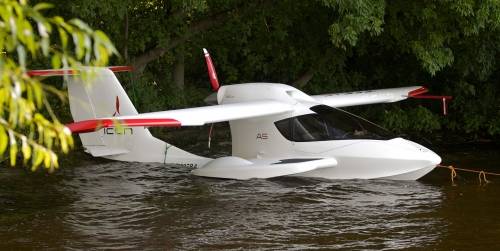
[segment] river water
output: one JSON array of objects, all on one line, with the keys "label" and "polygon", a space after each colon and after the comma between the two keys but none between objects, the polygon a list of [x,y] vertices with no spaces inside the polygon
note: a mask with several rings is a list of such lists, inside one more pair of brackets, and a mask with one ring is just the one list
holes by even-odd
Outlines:
[{"label": "river water", "polygon": [[[287,177],[265,180],[238,181],[201,178],[190,175],[188,169],[172,168],[157,164],[119,163],[81,156],[78,161],[67,163],[56,174],[34,173],[17,168],[0,168],[0,250],[39,249],[194,250],[232,249],[237,250],[257,249],[262,250],[401,250],[500,250],[500,178],[488,177],[491,183],[480,186],[477,176],[460,173],[455,185],[451,184],[449,170],[437,169],[419,181],[357,180],[335,181]],[[491,148],[440,152],[446,163],[454,163],[462,167],[479,167],[500,173],[500,150]]]}]

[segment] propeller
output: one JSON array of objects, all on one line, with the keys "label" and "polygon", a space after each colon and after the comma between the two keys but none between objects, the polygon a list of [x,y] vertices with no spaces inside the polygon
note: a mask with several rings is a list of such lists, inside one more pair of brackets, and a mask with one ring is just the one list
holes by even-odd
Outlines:
[{"label": "propeller", "polygon": [[[209,78],[211,83],[212,89],[215,93],[213,93],[207,97],[204,101],[208,104],[214,105],[218,104],[217,99],[217,91],[219,90],[220,86],[214,66],[209,53],[204,47],[203,50],[207,66]],[[208,136],[208,148],[210,149],[211,145],[211,141],[213,129],[214,124],[212,123],[210,127],[209,133]]]},{"label": "propeller", "polygon": [[204,47],[203,50],[207,66],[209,78],[210,78],[211,85],[214,92],[217,92],[220,87],[220,86],[214,66],[210,56],[208,52]]}]

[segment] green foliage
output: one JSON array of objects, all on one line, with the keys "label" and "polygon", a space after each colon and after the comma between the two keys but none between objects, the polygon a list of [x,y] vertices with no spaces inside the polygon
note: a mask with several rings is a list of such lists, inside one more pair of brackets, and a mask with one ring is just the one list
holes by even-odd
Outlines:
[{"label": "green foliage", "polygon": [[395,132],[400,133],[406,132],[421,133],[428,133],[440,129],[440,125],[438,115],[419,105],[407,111],[397,108],[390,110],[386,110],[383,117],[382,121],[382,125],[387,128],[389,128]]},{"label": "green foliage", "polygon": [[[46,94],[50,94],[63,98],[62,92],[51,86],[43,84],[40,79],[31,77],[27,72],[28,65],[37,60],[49,59],[53,68],[66,68],[77,67],[82,64],[89,65],[105,65],[111,54],[115,52],[114,48],[107,36],[102,32],[93,30],[78,18],[67,21],[58,16],[46,17],[41,13],[45,10],[51,8],[50,4],[40,3],[32,7],[24,1],[0,0],[0,134],[0,155],[9,157],[11,166],[16,165],[18,151],[22,154],[25,165],[30,165],[34,171],[42,164],[50,171],[58,167],[58,158],[54,150],[58,149],[65,153],[72,147],[73,141],[70,131],[62,124],[58,120],[51,107]],[[43,114],[50,114],[48,118]]]},{"label": "green foliage", "polygon": [[358,40],[365,32],[372,36],[377,36],[383,31],[383,27],[385,10],[385,1],[381,0],[342,1],[340,0],[322,0],[324,5],[331,8],[338,13],[338,17],[329,28],[329,32],[333,44],[338,47],[345,49],[347,45],[352,46],[356,46]]},{"label": "green foliage", "polygon": [[[263,81],[292,84],[303,77],[311,76],[302,89],[310,93],[336,92],[415,85],[426,85],[435,93],[453,95],[448,116],[440,116],[440,104],[426,101],[418,102],[422,106],[412,107],[403,103],[392,106],[371,106],[368,113],[388,127],[397,131],[432,132],[439,130],[477,137],[492,137],[500,135],[499,106],[500,95],[498,91],[500,45],[500,0],[428,0],[416,1],[396,0],[392,1],[374,0],[347,1],[335,0],[288,0],[276,1],[254,0],[215,1],[197,0],[184,1],[76,0],[58,3],[52,12],[69,17],[78,16],[94,27],[99,27],[112,37],[124,57],[120,59],[132,64],[141,56],[155,55],[140,76],[126,86],[140,111],[148,111],[197,104],[210,92],[201,48],[206,47],[211,51],[220,79],[224,84]],[[174,90],[173,73],[176,51],[183,51],[185,60],[185,91]]]},{"label": "green foliage", "polygon": [[154,80],[153,78],[144,76],[139,79],[123,79],[124,83],[128,83],[125,87],[130,98],[135,107],[141,112],[148,112],[166,110],[192,106],[196,106],[203,105],[203,99],[210,94],[210,89],[206,88],[200,88],[191,86],[187,86],[186,89],[181,90],[170,84],[160,80]]},{"label": "green foliage", "polygon": [[448,124],[448,128],[455,131],[462,131],[468,134],[473,134],[474,136],[491,135],[499,135],[500,124],[499,123],[500,94],[498,90],[498,83],[484,83],[478,88],[466,81],[460,81],[457,85],[456,89],[452,90],[455,95],[451,108],[460,112],[450,114],[451,119]]}]

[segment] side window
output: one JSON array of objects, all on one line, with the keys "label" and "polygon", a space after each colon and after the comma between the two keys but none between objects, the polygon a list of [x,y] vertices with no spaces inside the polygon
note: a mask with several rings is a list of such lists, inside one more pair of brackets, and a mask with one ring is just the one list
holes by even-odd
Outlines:
[{"label": "side window", "polygon": [[293,139],[298,142],[317,141],[325,140],[329,139],[328,126],[324,120],[320,118],[317,114],[310,114],[297,117],[294,120],[292,132],[293,132]]},{"label": "side window", "polygon": [[291,141],[300,142],[335,140],[360,139],[371,139],[382,140],[394,138],[394,136],[386,130],[377,125],[366,120],[341,110],[321,105],[310,108],[313,113],[285,119],[275,122],[276,127],[285,138]]},{"label": "side window", "polygon": [[287,139],[291,141],[293,141],[292,137],[291,126],[290,126],[292,118],[288,118],[290,119],[286,119],[275,122],[275,124],[280,133]]},{"label": "side window", "polygon": [[297,116],[299,117],[290,118],[275,122],[276,127],[285,138],[291,141],[300,142],[320,141],[325,140],[329,140],[330,138],[329,126],[319,115],[315,114],[306,114],[308,115]]}]

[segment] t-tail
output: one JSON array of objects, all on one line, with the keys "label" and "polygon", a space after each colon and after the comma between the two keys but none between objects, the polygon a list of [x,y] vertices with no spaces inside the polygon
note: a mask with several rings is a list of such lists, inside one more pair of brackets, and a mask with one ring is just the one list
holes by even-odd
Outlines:
[{"label": "t-tail", "polygon": [[[92,121],[100,129],[96,131],[83,129],[79,135],[85,150],[93,156],[123,161],[150,162],[156,162],[179,165],[188,165],[194,167],[198,167],[210,160],[190,153],[169,144],[153,136],[145,126],[116,125],[107,127],[99,125],[102,121],[111,120],[115,117],[120,117],[139,114],[127,95],[113,71],[123,71],[128,69],[123,67],[112,67],[106,68],[88,67],[76,70],[41,70],[28,72],[32,76],[67,76],[68,95],[71,113],[75,123],[68,126],[82,126],[78,122],[83,121],[87,124]],[[85,77],[81,77],[80,71],[86,71]]]}]

